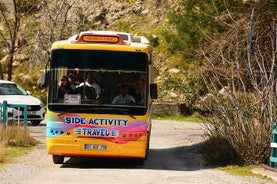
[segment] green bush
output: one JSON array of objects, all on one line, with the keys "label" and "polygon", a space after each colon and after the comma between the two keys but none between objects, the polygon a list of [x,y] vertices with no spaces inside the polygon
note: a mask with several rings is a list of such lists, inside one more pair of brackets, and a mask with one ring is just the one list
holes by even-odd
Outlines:
[{"label": "green bush", "polygon": [[200,150],[200,152],[202,155],[203,159],[205,163],[206,164],[210,166],[219,166],[234,165],[238,164],[243,163],[243,162],[239,155],[230,143],[225,137],[214,135],[213,135],[208,137],[208,138],[203,145]]}]

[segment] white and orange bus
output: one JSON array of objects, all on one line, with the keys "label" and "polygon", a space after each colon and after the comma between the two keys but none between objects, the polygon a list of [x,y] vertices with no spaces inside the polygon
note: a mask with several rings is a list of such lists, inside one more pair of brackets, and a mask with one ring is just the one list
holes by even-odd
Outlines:
[{"label": "white and orange bus", "polygon": [[65,157],[101,157],[132,158],[143,162],[147,155],[151,131],[151,121],[152,105],[153,99],[157,99],[157,86],[153,81],[153,71],[152,50],[149,42],[144,36],[133,36],[128,33],[108,31],[87,31],[73,36],[67,40],[58,41],[53,43],[51,49],[51,58],[42,78],[44,82],[48,87],[48,98],[46,118],[47,150],[53,157],[54,164],[62,164]]}]

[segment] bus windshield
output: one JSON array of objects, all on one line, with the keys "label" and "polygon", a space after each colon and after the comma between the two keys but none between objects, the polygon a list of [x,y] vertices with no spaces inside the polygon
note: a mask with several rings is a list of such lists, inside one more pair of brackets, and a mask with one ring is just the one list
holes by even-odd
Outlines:
[{"label": "bus windshield", "polygon": [[146,53],[140,52],[114,51],[108,51],[61,49],[52,50],[51,57],[51,65],[49,85],[48,105],[49,110],[63,112],[88,113],[117,113],[135,115],[142,115],[146,113],[147,109],[148,83],[148,57]]}]

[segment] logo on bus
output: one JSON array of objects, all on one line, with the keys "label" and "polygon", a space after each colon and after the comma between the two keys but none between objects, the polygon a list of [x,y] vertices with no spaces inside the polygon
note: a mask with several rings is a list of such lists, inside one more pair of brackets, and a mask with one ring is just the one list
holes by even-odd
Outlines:
[{"label": "logo on bus", "polygon": [[65,124],[78,124],[82,125],[101,126],[110,126],[123,127],[127,127],[128,123],[128,120],[126,119],[119,119],[113,118],[115,119],[103,118],[88,118],[88,119],[84,117],[74,116],[65,116]]},{"label": "logo on bus", "polygon": [[87,128],[76,128],[74,132],[75,132],[76,135],[79,135],[91,137],[118,137],[119,135],[119,131],[114,129],[108,130],[110,129],[104,128],[89,128],[85,127]]}]

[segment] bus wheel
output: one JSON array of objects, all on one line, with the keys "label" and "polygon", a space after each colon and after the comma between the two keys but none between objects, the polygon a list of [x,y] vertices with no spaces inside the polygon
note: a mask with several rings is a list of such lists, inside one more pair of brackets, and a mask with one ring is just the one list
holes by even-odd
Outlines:
[{"label": "bus wheel", "polygon": [[147,149],[146,152],[144,160],[147,160],[148,156],[149,149]]},{"label": "bus wheel", "polygon": [[144,163],[145,159],[143,158],[136,158],[138,159],[134,159],[134,164],[140,166],[144,165]]},{"label": "bus wheel", "polygon": [[64,157],[62,156],[56,155],[54,155],[52,156],[54,164],[63,164],[64,160]]}]

